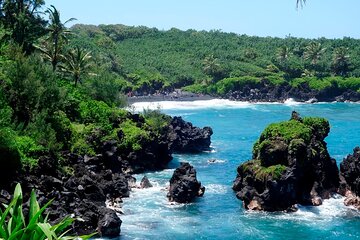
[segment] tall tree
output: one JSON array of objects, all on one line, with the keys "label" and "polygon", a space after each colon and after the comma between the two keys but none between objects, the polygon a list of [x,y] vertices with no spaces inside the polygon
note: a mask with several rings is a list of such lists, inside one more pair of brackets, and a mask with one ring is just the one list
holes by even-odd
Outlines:
[{"label": "tall tree", "polygon": [[349,49],[345,47],[339,47],[334,50],[333,57],[332,68],[335,74],[339,75],[344,76],[348,73],[350,66],[350,57],[348,53],[348,51]]},{"label": "tall tree", "polygon": [[310,62],[313,67],[316,66],[319,61],[324,53],[326,49],[327,48],[322,48],[321,43],[317,42],[311,42],[310,44],[306,46],[304,54],[304,59],[310,61]]},{"label": "tall tree", "polygon": [[47,46],[53,48],[49,51],[46,52],[51,53],[52,57],[51,58],[51,62],[53,69],[53,71],[55,71],[58,63],[59,63],[61,57],[61,53],[63,44],[67,43],[68,39],[67,37],[71,32],[64,26],[68,23],[77,19],[71,18],[66,21],[62,24],[60,17],[60,13],[52,4],[51,7],[46,10],[46,12],[49,16],[49,24],[47,28],[47,33],[48,31],[49,35],[46,40],[52,43]]},{"label": "tall tree", "polygon": [[29,53],[34,50],[33,44],[37,39],[45,34],[45,29],[46,21],[41,18],[41,13],[40,11],[45,2],[42,0],[2,0],[0,3],[0,21],[8,32],[7,38],[12,40],[16,43],[19,44],[26,53]]},{"label": "tall tree", "polygon": [[77,84],[82,82],[82,78],[84,74],[85,75],[89,73],[89,69],[91,68],[91,64],[90,60],[92,59],[91,52],[88,52],[84,50],[79,47],[74,48],[76,49],[70,51],[64,56],[64,60],[63,64],[59,66],[62,72],[66,74],[71,76],[73,79],[75,86],[77,86]]},{"label": "tall tree", "polygon": [[217,80],[222,73],[221,65],[220,64],[218,59],[212,55],[210,55],[206,57],[205,58],[203,61],[203,72],[208,75],[212,77],[212,81],[213,81]]},{"label": "tall tree", "polygon": [[280,47],[277,51],[277,59],[278,59],[280,63],[282,63],[288,60],[291,55],[291,53],[290,48],[286,46],[284,46]]}]

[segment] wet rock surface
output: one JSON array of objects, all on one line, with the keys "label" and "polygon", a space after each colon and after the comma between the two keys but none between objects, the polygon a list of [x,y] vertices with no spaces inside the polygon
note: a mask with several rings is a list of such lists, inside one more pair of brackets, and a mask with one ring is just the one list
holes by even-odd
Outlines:
[{"label": "wet rock surface", "polygon": [[210,150],[211,136],[213,133],[212,128],[208,127],[201,128],[195,127],[189,122],[184,121],[181,117],[174,117],[171,121],[169,127],[168,137],[170,141],[169,142],[169,147],[172,152],[182,152],[197,153]]},{"label": "wet rock surface", "polygon": [[281,211],[285,210],[292,211],[295,204],[299,203],[305,205],[320,205],[323,199],[329,198],[331,194],[336,192],[339,185],[338,169],[335,160],[329,156],[324,139],[330,131],[329,122],[321,118],[307,118],[301,119],[297,113],[293,113],[292,118],[288,121],[269,125],[260,136],[259,140],[255,143],[253,153],[253,159],[240,165],[237,170],[237,176],[234,182],[233,187],[237,197],[242,200],[246,209],[270,211]]},{"label": "wet rock surface", "polygon": [[181,166],[176,169],[170,181],[170,187],[167,196],[170,201],[174,201],[180,203],[189,203],[194,201],[198,197],[202,197],[205,191],[205,187],[200,184],[202,183],[198,181],[196,176],[196,172],[195,168],[188,163],[181,163]]},{"label": "wet rock surface", "polygon": [[345,205],[349,206],[353,206],[360,210],[360,147],[356,147],[353,151],[353,154],[348,155],[340,164],[340,176],[341,182],[340,189],[340,193],[346,197],[345,201]]}]

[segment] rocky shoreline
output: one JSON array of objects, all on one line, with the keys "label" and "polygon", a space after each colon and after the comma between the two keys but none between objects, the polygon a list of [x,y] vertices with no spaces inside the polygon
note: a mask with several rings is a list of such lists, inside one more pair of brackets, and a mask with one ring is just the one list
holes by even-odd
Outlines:
[{"label": "rocky shoreline", "polygon": [[349,90],[344,91],[335,86],[330,87],[323,90],[315,90],[310,88],[307,84],[303,84],[295,88],[287,84],[276,86],[270,84],[265,81],[263,81],[255,86],[251,85],[246,85],[240,90],[231,91],[223,95],[203,94],[192,93],[179,90],[174,91],[172,94],[167,94],[163,93],[152,95],[127,97],[129,105],[139,102],[150,102],[173,101],[197,101],[217,99],[226,99],[234,101],[253,102],[253,103],[260,102],[278,102],[282,103],[290,99],[292,99],[297,102],[313,103],[320,102],[360,102],[360,92]]},{"label": "rocky shoreline", "polygon": [[[188,152],[195,153],[210,149],[212,130],[208,126],[202,129],[195,127],[190,123],[186,122],[180,117],[173,117],[163,134],[154,141],[142,146],[141,150],[128,152],[118,148],[116,140],[101,142],[99,150],[95,156],[83,156],[71,153],[63,152],[62,157],[62,166],[71,166],[72,172],[60,171],[60,165],[50,156],[41,157],[36,168],[19,172],[11,179],[4,179],[0,183],[0,203],[7,204],[11,198],[11,193],[16,183],[21,183],[24,194],[24,199],[28,199],[31,190],[35,188],[41,207],[53,198],[53,202],[47,210],[50,220],[54,222],[67,216],[73,216],[77,219],[72,227],[71,233],[78,235],[88,234],[98,231],[100,236],[109,237],[118,237],[120,233],[121,219],[117,216],[122,212],[118,207],[124,197],[129,197],[131,190],[136,184],[136,179],[130,174],[164,169],[172,158],[171,154],[176,151],[177,153]],[[140,123],[145,120],[138,114],[133,114],[131,117]],[[118,136],[121,141],[122,133],[118,132]],[[28,206],[28,202],[24,207],[26,213]],[[146,179],[141,184],[146,186]]]},{"label": "rocky shoreline", "polygon": [[356,102],[360,101],[360,92],[355,91],[348,89],[349,90],[344,90],[335,85],[333,85],[322,90],[311,89],[307,83],[303,83],[296,87],[292,87],[292,86],[286,83],[279,85],[274,85],[263,79],[259,84],[253,85],[246,85],[241,88],[243,89],[231,91],[222,96],[227,99],[240,101],[261,102],[283,102],[290,98],[296,100],[294,101],[311,103],[318,102],[344,102],[348,101],[352,102]]}]

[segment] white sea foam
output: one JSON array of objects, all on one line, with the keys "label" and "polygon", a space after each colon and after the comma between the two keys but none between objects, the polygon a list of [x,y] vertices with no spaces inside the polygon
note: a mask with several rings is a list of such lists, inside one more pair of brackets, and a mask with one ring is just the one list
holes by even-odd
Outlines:
[{"label": "white sea foam", "polygon": [[302,102],[298,102],[293,99],[294,98],[290,98],[286,100],[285,99],[284,104],[288,106],[293,106],[302,104],[306,104]]},{"label": "white sea foam", "polygon": [[217,194],[224,194],[228,192],[229,188],[229,186],[222,185],[218,184],[208,184],[204,187],[206,187],[205,192],[205,194],[210,194],[208,193]]},{"label": "white sea foam", "polygon": [[319,206],[304,206],[298,205],[298,211],[291,213],[262,213],[249,211],[245,213],[250,217],[259,217],[258,214],[263,215],[271,219],[280,219],[290,221],[295,221],[310,225],[316,224],[316,225],[333,221],[333,219],[340,218],[352,217],[360,215],[360,213],[351,208],[344,205],[344,196],[336,195],[329,199],[323,201],[323,204]]},{"label": "white sea foam", "polygon": [[166,110],[173,109],[183,110],[194,109],[202,109],[211,108],[215,109],[232,108],[250,108],[254,107],[254,103],[235,101],[228,100],[224,99],[214,99],[210,100],[206,100],[186,101],[171,101],[149,102],[137,102],[132,104],[130,108],[132,108],[136,111],[142,111],[145,109],[158,109],[158,108]]}]

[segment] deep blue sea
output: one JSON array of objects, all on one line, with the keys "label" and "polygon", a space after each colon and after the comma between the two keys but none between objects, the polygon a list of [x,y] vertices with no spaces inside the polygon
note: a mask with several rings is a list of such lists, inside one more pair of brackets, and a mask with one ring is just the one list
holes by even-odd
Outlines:
[{"label": "deep blue sea", "polygon": [[[360,213],[343,205],[343,198],[338,196],[326,201],[319,207],[307,207],[299,206],[299,210],[295,213],[266,213],[245,211],[242,206],[242,202],[237,199],[231,187],[236,174],[236,169],[239,164],[250,159],[253,144],[268,124],[289,119],[292,111],[296,110],[303,116],[318,116],[327,118],[331,125],[331,131],[326,140],[330,154],[338,163],[360,143],[360,104],[346,103],[334,103],[300,104],[290,101],[283,104],[254,104],[228,101],[224,100],[213,100],[196,102],[166,102],[160,103],[162,111],[173,116],[181,116],[186,120],[199,127],[212,126],[214,133],[212,140],[212,151],[196,155],[175,155],[167,170],[146,174],[155,187],[148,189],[136,189],[132,191],[130,198],[124,200],[122,220],[122,230],[120,239],[236,239],[332,239],[341,240],[360,239]],[[198,179],[206,188],[204,197],[191,204],[170,204],[166,197],[166,188],[174,170],[182,160],[189,162],[197,169]],[[150,107],[156,108],[158,104],[139,103],[134,105],[137,110]],[[144,174],[134,176],[140,181]],[[212,164],[209,160],[216,160]]]}]

